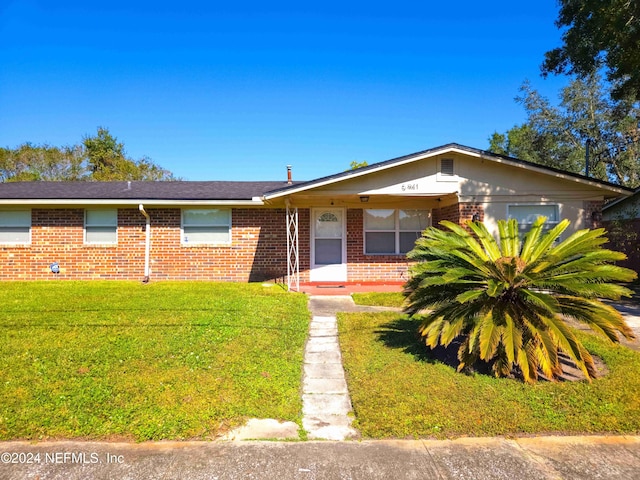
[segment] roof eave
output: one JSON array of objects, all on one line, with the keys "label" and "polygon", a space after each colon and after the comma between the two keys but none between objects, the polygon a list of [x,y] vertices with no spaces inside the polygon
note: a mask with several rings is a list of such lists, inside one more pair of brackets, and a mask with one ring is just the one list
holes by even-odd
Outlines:
[{"label": "roof eave", "polygon": [[165,206],[228,206],[263,206],[264,202],[258,196],[250,200],[246,199],[242,200],[215,199],[207,200],[179,200],[157,199],[0,199],[0,205],[9,206],[49,206],[53,205],[70,206],[100,205],[123,206],[136,206],[140,204],[147,206],[155,206],[160,207]]}]

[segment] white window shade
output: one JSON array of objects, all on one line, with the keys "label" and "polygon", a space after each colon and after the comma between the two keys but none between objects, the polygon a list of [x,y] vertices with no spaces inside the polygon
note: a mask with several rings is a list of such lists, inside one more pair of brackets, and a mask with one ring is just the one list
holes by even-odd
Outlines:
[{"label": "white window shade", "polygon": [[187,245],[204,245],[227,244],[231,242],[231,211],[226,209],[193,209],[182,211],[182,244]]},{"label": "white window shade", "polygon": [[0,244],[26,244],[30,243],[31,217],[31,212],[28,210],[10,210],[6,211],[0,211]]},{"label": "white window shade", "polygon": [[365,254],[404,254],[413,249],[416,240],[421,237],[422,233],[429,225],[429,212],[425,210],[416,210],[373,209],[364,211]]},{"label": "white window shade", "polygon": [[117,244],[117,209],[99,209],[95,210],[85,210],[85,243],[90,244]]}]

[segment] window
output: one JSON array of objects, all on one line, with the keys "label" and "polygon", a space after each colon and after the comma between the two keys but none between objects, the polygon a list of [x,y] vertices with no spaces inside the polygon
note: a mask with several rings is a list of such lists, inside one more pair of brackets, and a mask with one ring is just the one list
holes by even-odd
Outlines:
[{"label": "window", "polygon": [[342,264],[342,236],[343,236],[341,219],[334,212],[325,212],[318,216],[315,225],[315,239],[314,243],[315,253],[315,265],[321,265]]},{"label": "window", "polygon": [[530,231],[533,223],[539,216],[546,216],[547,220],[544,225],[542,232],[545,233],[557,225],[559,221],[559,210],[558,205],[552,205],[530,204],[528,205],[508,205],[508,219],[517,219],[519,226],[519,230],[521,237],[525,234]]},{"label": "window", "polygon": [[101,209],[97,210],[85,210],[85,244],[117,244],[117,209]]},{"label": "window", "polygon": [[0,212],[0,244],[30,244],[31,217],[31,212],[28,210],[5,210]]},{"label": "window", "polygon": [[192,210],[182,210],[182,244],[187,245],[218,244],[227,244],[231,243],[231,211],[226,209],[192,209]]},{"label": "window", "polygon": [[416,240],[421,237],[423,230],[429,225],[429,212],[424,210],[369,209],[364,211],[365,249],[365,254],[404,254],[413,249]]}]

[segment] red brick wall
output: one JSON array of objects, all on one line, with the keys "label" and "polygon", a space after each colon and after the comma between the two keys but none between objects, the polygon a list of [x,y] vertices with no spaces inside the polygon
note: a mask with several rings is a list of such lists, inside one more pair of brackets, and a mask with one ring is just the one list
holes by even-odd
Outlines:
[{"label": "red brick wall", "polygon": [[604,202],[602,201],[583,201],[584,221],[584,228],[594,229],[602,227],[602,210]]},{"label": "red brick wall", "polygon": [[[32,209],[32,244],[23,246],[0,246],[0,280],[63,279],[143,279],[144,273],[145,219],[137,209],[118,209],[118,244],[111,246],[84,245],[84,209]],[[152,224],[150,266],[152,279],[193,280],[258,281],[286,276],[286,249],[285,212],[281,209],[232,209],[232,244],[227,246],[182,246],[180,242],[181,209],[162,209],[148,209]],[[53,261],[60,264],[60,275],[53,275],[48,267]],[[306,249],[308,258],[308,241],[302,242],[301,250]]]},{"label": "red brick wall", "polygon": [[230,245],[218,246],[183,246],[180,242],[180,209],[175,209],[150,210],[152,228],[151,277],[157,279],[239,281],[241,282],[283,278],[286,274],[286,246],[285,211],[281,209],[232,209],[232,241]]},{"label": "red brick wall", "polygon": [[[182,246],[180,240],[181,210],[176,208],[148,209],[151,220],[151,240],[150,267],[152,280],[206,280],[246,282],[285,278],[287,270],[285,209],[251,209],[233,208],[232,213],[232,244],[222,246]],[[0,246],[0,280],[73,279],[119,279],[142,280],[144,273],[145,219],[137,209],[118,209],[118,244],[111,246],[84,245],[84,209],[32,209],[32,244],[24,246]],[[347,209],[347,242],[348,280],[356,282],[405,282],[409,263],[404,255],[365,255],[364,247],[363,209]],[[299,209],[299,242],[300,280],[304,282],[309,280],[311,234],[309,209]],[[477,206],[455,205],[433,211],[433,224],[444,218],[452,220],[469,217],[477,211]],[[60,274],[52,275],[49,266],[53,261],[60,264]]]},{"label": "red brick wall", "polygon": [[[32,209],[31,245],[21,246],[0,246],[0,280],[29,280],[54,278],[77,279],[113,279],[142,278],[144,263],[144,227],[144,217],[140,222],[137,217],[142,217],[136,210],[118,210],[118,245],[110,246],[100,246],[84,245],[84,209]],[[52,262],[58,262],[62,270],[59,275],[52,274],[49,267]]]},{"label": "red brick wall", "polygon": [[348,277],[349,281],[358,282],[403,282],[407,280],[407,270],[410,263],[404,255],[365,255],[364,250],[364,215],[362,209],[347,209],[347,245]]},{"label": "red brick wall", "polygon": [[432,226],[438,226],[440,221],[447,220],[455,223],[459,223],[460,219],[460,215],[459,204],[456,204],[432,210]]},{"label": "red brick wall", "polygon": [[432,226],[438,226],[439,222],[443,220],[447,220],[462,225],[468,220],[472,220],[474,214],[478,213],[480,222],[484,221],[484,212],[482,204],[469,202],[470,203],[458,203],[437,209],[432,210]]}]

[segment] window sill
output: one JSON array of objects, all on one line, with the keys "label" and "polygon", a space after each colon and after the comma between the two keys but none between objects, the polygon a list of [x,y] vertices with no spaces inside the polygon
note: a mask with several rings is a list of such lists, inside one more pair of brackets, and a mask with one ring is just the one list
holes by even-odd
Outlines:
[{"label": "window sill", "polygon": [[232,247],[232,243],[181,243],[181,247],[188,248],[217,248]]}]

